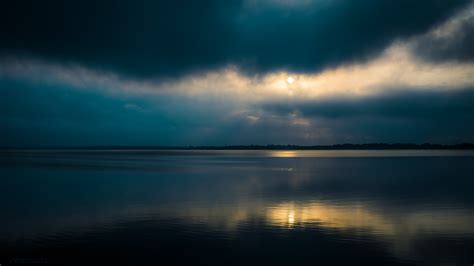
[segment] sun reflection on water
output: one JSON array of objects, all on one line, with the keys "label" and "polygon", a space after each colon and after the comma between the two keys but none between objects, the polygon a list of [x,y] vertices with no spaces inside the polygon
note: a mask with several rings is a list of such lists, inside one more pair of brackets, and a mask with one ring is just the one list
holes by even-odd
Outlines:
[{"label": "sun reflection on water", "polygon": [[272,157],[284,157],[289,158],[294,157],[298,157],[298,152],[296,151],[272,151],[271,154]]},{"label": "sun reflection on water", "polygon": [[381,215],[372,212],[360,205],[342,206],[333,206],[316,202],[308,203],[296,203],[290,202],[288,203],[282,203],[268,208],[266,214],[266,221],[273,225],[284,228],[291,228],[295,226],[302,227],[312,227],[316,226],[320,227],[338,229],[357,229],[367,231],[377,232],[385,234],[394,234],[393,224]]}]

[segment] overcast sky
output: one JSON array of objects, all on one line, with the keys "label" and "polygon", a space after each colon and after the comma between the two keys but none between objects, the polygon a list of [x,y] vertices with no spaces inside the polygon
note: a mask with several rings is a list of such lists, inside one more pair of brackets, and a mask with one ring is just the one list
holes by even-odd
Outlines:
[{"label": "overcast sky", "polygon": [[18,0],[3,3],[0,12],[0,146],[63,145],[159,145],[322,144],[383,142],[446,143],[474,142],[474,1],[404,0],[238,0],[166,1],[138,0],[108,1]]}]

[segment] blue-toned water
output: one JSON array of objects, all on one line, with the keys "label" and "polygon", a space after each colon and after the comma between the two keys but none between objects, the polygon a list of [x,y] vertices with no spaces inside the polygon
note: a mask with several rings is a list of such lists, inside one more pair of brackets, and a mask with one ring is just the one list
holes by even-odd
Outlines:
[{"label": "blue-toned water", "polygon": [[62,264],[89,265],[93,264],[168,265],[473,265],[474,258],[474,151],[149,151],[56,150],[52,151],[0,151],[0,264]]}]

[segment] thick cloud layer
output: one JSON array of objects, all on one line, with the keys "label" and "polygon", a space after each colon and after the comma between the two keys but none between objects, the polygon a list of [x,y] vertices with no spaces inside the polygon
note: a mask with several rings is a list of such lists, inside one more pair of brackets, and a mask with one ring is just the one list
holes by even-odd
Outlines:
[{"label": "thick cloud layer", "polygon": [[6,54],[32,55],[46,60],[74,62],[90,67],[115,71],[130,75],[143,76],[173,76],[191,71],[205,71],[231,64],[237,65],[244,71],[255,74],[263,71],[284,70],[300,72],[316,71],[331,65],[366,59],[379,52],[393,40],[420,33],[439,23],[469,2],[465,0],[438,1],[434,0],[403,0],[395,1],[365,0],[361,1],[343,0],[328,0],[222,1],[215,0],[197,1],[151,1],[147,0],[131,1],[101,1],[17,0],[2,4],[0,11],[0,52]]},{"label": "thick cloud layer", "polygon": [[474,68],[472,44],[474,1],[452,1],[308,0],[174,1],[83,1],[79,2],[19,0],[2,5],[0,13],[0,146],[97,145],[169,145],[318,144],[384,142],[428,142],[445,143],[474,142]]},{"label": "thick cloud layer", "polygon": [[1,131],[0,136],[1,146],[44,145],[110,145],[114,144],[137,145],[180,145],[196,143],[203,143],[211,135],[207,131],[211,128],[220,129],[219,121],[229,114],[229,106],[206,102],[201,103],[191,100],[185,100],[172,96],[151,98],[146,96],[120,95],[107,95],[100,91],[75,89],[66,86],[42,83],[38,84],[16,80],[0,79],[0,119]]},{"label": "thick cloud layer", "polygon": [[441,27],[422,36],[414,44],[414,52],[418,55],[426,60],[437,62],[453,61],[464,62],[472,62],[474,59],[474,1],[468,8],[455,17],[450,20]]},{"label": "thick cloud layer", "polygon": [[[424,92],[409,90],[402,90],[395,92],[363,98],[343,98],[327,99],[323,101],[314,100],[309,101],[278,102],[263,104],[264,109],[281,115],[286,114],[298,113],[308,117],[316,117],[336,119],[344,119],[354,117],[377,117],[411,119],[415,120],[419,119],[432,120],[442,119],[446,120],[450,119],[470,121],[474,118],[474,92],[473,88],[468,88],[464,89],[451,91],[438,91]],[[472,130],[474,125],[471,123],[466,123]]]},{"label": "thick cloud layer", "polygon": [[399,92],[356,99],[337,99],[317,101],[275,102],[263,104],[252,104],[191,97],[187,98],[165,95],[158,97],[150,97],[146,95],[109,95],[91,90],[73,89],[55,85],[40,85],[5,79],[1,81],[0,100],[1,145],[15,146],[28,145],[219,145],[246,144],[328,144],[346,142],[423,142],[454,143],[474,140],[474,90],[470,88],[457,90],[416,92],[408,90]]}]

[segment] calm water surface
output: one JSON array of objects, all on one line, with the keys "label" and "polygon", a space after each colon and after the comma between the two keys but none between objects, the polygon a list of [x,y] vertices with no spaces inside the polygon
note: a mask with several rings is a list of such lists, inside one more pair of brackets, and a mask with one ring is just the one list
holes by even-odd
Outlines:
[{"label": "calm water surface", "polygon": [[166,265],[458,265],[474,265],[474,151],[139,151],[63,151],[0,151],[0,265],[32,263],[89,265],[93,264]]}]

